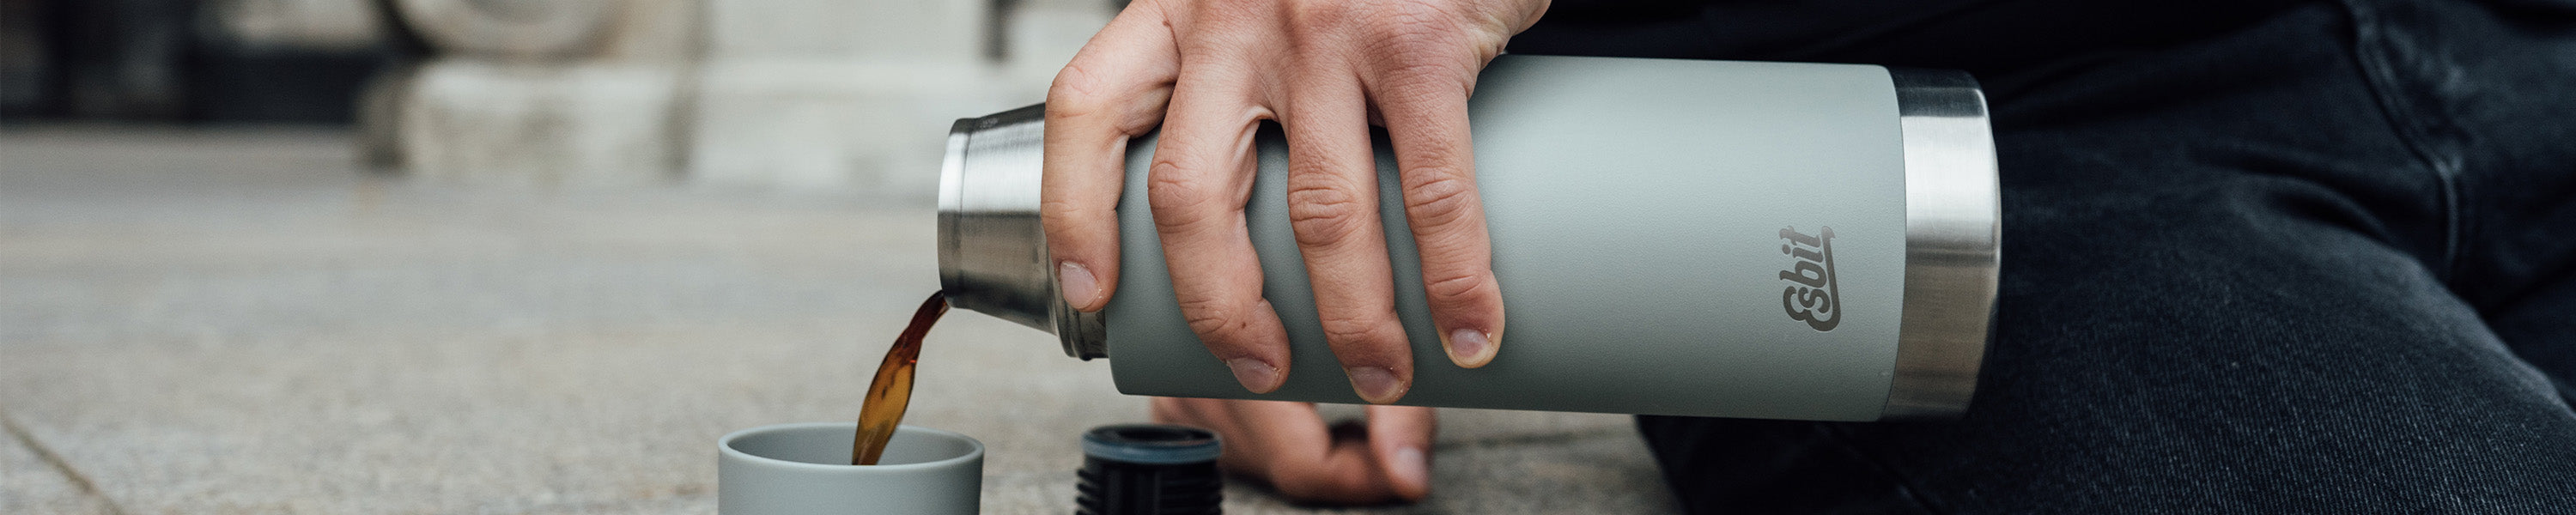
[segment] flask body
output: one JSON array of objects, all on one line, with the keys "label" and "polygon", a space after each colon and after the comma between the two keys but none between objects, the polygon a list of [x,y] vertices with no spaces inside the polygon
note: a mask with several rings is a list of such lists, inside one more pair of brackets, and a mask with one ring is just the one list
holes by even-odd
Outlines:
[{"label": "flask body", "polygon": [[[1960,75],[1847,65],[1506,56],[1485,69],[1470,107],[1478,176],[1508,320],[1497,357],[1487,366],[1468,370],[1449,363],[1433,331],[1391,147],[1377,137],[1378,199],[1394,272],[1397,310],[1414,349],[1414,386],[1400,403],[1433,406],[1824,420],[1955,414],[1965,408],[1983,352],[1999,233],[1991,143],[1973,83]],[[1175,303],[1145,189],[1155,138],[1132,141],[1121,203],[1121,277],[1116,296],[1090,321],[1050,318],[1071,353],[1106,355],[1119,390],[1127,394],[1359,403],[1324,340],[1285,206],[1286,147],[1276,128],[1264,128],[1257,138],[1259,169],[1244,218],[1265,275],[1264,292],[1286,327],[1292,347],[1287,382],[1269,395],[1246,392],[1189,330]]]}]

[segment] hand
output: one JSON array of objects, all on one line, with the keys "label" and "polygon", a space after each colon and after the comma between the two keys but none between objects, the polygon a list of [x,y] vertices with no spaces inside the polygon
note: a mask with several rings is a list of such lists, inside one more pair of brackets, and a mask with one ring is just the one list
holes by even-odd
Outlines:
[{"label": "hand", "polygon": [[1391,136],[1434,325],[1453,363],[1478,368],[1493,359],[1503,332],[1504,314],[1474,174],[1466,106],[1478,73],[1513,35],[1538,20],[1549,0],[1136,0],[1092,39],[1054,80],[1046,106],[1042,216],[1064,298],[1079,311],[1100,310],[1114,292],[1119,268],[1117,213],[1127,141],[1162,126],[1147,191],[1179,306],[1193,330],[1248,390],[1266,394],[1285,380],[1289,349],[1281,323],[1261,293],[1262,277],[1242,213],[1256,169],[1252,139],[1261,120],[1281,121],[1289,143],[1288,206],[1299,248],[1303,252],[1325,336],[1361,399],[1380,404],[1398,401],[1410,387],[1414,360],[1393,306],[1392,276],[1380,223],[1369,123],[1380,121]]},{"label": "hand", "polygon": [[1153,398],[1152,415],[1157,422],[1197,426],[1218,432],[1224,444],[1219,466],[1234,474],[1266,482],[1282,495],[1296,501],[1338,504],[1368,504],[1420,500],[1429,493],[1429,456],[1437,426],[1432,408],[1397,406],[1368,406],[1364,434],[1330,429],[1311,403],[1173,398]]}]

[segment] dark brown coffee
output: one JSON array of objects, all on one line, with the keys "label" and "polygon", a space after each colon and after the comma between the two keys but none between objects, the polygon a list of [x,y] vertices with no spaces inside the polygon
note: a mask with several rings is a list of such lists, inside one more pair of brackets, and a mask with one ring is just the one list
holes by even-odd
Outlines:
[{"label": "dark brown coffee", "polygon": [[933,293],[918,309],[885,356],[868,388],[857,424],[852,461],[852,465],[874,465],[879,461],[887,443],[899,426],[907,407],[913,384],[915,366],[922,341],[930,329],[949,308],[943,293]]}]

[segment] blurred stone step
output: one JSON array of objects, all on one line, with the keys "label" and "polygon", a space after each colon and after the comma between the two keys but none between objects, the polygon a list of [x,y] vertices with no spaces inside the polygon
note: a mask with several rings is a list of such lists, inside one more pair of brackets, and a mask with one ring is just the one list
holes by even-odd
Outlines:
[{"label": "blurred stone step", "polygon": [[850,188],[891,195],[928,198],[934,194],[948,126],[957,118],[979,116],[1036,100],[1007,96],[1004,69],[973,62],[920,61],[864,62],[812,57],[716,59],[702,64],[690,131],[688,175],[693,183],[788,188]]},{"label": "blurred stone step", "polygon": [[395,158],[407,172],[429,181],[486,184],[551,185],[625,185],[670,182],[676,176],[679,159],[674,144],[682,68],[672,65],[597,63],[534,65],[444,58],[424,64],[410,75],[391,85],[391,141],[398,149]]}]

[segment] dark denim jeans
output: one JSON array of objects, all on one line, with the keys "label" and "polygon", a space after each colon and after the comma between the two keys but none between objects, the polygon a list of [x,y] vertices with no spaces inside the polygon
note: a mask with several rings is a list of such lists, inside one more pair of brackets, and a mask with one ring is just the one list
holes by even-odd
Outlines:
[{"label": "dark denim jeans", "polygon": [[1839,423],[1640,417],[1639,423],[1685,508],[1697,513],[2094,513],[2099,512],[2576,513],[2576,178],[2576,2],[2351,1],[2291,7],[2236,30],[2169,47],[2104,55],[1982,76],[1992,100],[2004,191],[2004,255],[1997,325],[1974,404],[1961,420],[1936,422]]}]

